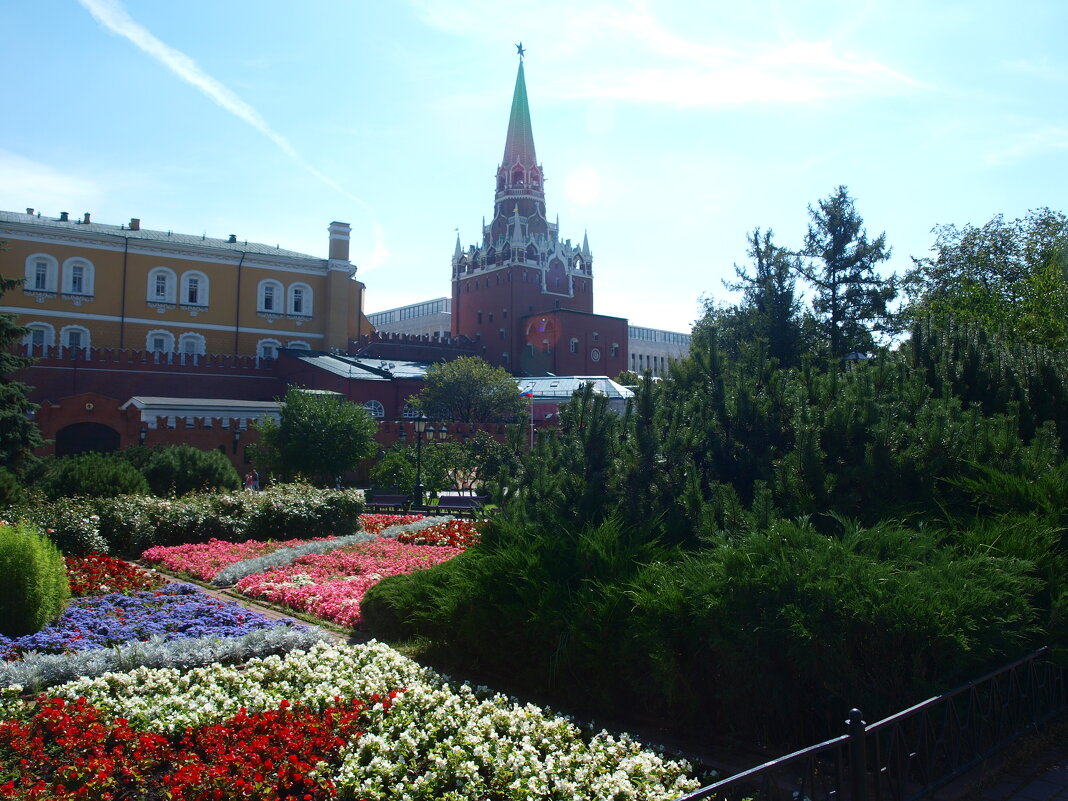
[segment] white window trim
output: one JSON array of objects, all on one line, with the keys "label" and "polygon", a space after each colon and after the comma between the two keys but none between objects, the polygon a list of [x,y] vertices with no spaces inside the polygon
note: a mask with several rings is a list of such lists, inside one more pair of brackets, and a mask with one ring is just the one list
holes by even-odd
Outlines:
[{"label": "white window trim", "polygon": [[309,343],[302,341],[291,341],[287,343],[286,347],[291,349],[304,350],[310,351],[312,349]]},{"label": "white window trim", "polygon": [[[276,339],[267,338],[257,341],[256,354],[258,358],[269,359],[277,358],[277,351],[282,347],[282,343]],[[270,346],[275,350],[273,354],[268,355],[263,352],[263,348],[266,344]]]},{"label": "white window trim", "polygon": [[81,344],[76,348],[80,350],[91,348],[91,335],[89,329],[83,326],[75,325],[67,325],[60,330],[59,341],[64,348],[70,347],[66,344],[69,333],[75,331],[79,332],[83,335]]},{"label": "white window trim", "polygon": [[[155,329],[148,332],[146,339],[146,351],[152,353],[170,353],[175,351],[175,338],[172,332],[162,329]],[[167,345],[165,349],[161,351],[156,351],[152,349],[152,340],[159,335],[165,338]]]},{"label": "white window trim", "polygon": [[[259,282],[257,289],[257,311],[264,314],[283,316],[285,312],[286,294],[284,285],[281,282],[274,279],[264,279]],[[275,289],[274,298],[274,308],[269,309],[265,308],[265,301],[266,289],[269,285]]]},{"label": "white window trim", "polygon": [[[206,308],[209,304],[209,296],[210,280],[203,272],[197,271],[187,271],[182,274],[180,285],[181,290],[180,295],[180,304],[184,306],[191,306],[199,308]],[[198,279],[198,298],[195,304],[188,301],[188,292],[189,280],[193,278]]]},{"label": "white window trim", "polygon": [[[178,279],[174,270],[164,267],[153,267],[148,274],[148,282],[146,296],[148,303],[161,303],[175,305],[177,300],[177,293]],[[155,292],[158,275],[166,276],[165,294],[161,298]]]},{"label": "white window trim", "polygon": [[[286,298],[286,310],[287,314],[303,317],[311,317],[313,312],[313,289],[307,284],[298,282],[290,285],[288,288]],[[295,290],[299,289],[303,291],[302,302],[302,309],[299,313],[295,311],[294,307],[295,299]]]},{"label": "white window trim", "polygon": [[30,329],[23,339],[23,343],[28,346],[33,346],[33,330],[39,330],[44,333],[42,347],[52,347],[55,343],[55,329],[50,323],[35,321],[28,324],[26,327]]},{"label": "white window trim", "polygon": [[363,405],[375,419],[380,419],[384,418],[385,414],[384,406],[380,401],[372,399],[365,402]]},{"label": "white window trim", "polygon": [[[178,337],[177,350],[179,354],[187,356],[192,355],[201,356],[206,355],[206,342],[205,337],[201,334],[193,332],[184,332]],[[197,345],[192,352],[186,350],[185,343],[190,341],[197,343]]]},{"label": "white window trim", "polygon": [[[84,257],[73,257],[64,260],[62,271],[62,293],[67,294],[91,298],[94,294],[95,265]],[[81,292],[74,292],[72,283],[73,279],[73,269],[76,265],[84,267],[83,278],[83,287]]]},{"label": "white window trim", "polygon": [[[59,265],[57,258],[45,253],[35,253],[27,257],[25,265],[26,282],[23,286],[25,292],[29,294],[37,292],[55,294],[58,290]],[[40,289],[36,288],[36,266],[41,260],[47,264],[45,287]]]}]

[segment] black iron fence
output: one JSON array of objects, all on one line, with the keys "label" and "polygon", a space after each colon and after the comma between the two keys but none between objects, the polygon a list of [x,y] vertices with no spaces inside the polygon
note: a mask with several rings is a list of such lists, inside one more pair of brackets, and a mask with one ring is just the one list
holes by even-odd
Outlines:
[{"label": "black iron fence", "polygon": [[1048,646],[973,681],[872,724],[864,724],[860,710],[851,710],[846,734],[784,756],[680,797],[677,801],[715,798],[726,801],[754,798],[763,801],[910,801],[923,797],[961,775],[1004,746],[1066,709],[1065,669],[1052,661]]}]

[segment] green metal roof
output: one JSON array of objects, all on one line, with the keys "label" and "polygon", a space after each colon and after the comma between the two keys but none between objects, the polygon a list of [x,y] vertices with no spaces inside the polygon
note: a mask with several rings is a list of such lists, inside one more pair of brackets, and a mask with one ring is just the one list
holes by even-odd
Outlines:
[{"label": "green metal roof", "polygon": [[537,165],[524,73],[523,62],[520,60],[511,109],[504,154],[502,165],[509,168],[518,162],[528,167]]}]

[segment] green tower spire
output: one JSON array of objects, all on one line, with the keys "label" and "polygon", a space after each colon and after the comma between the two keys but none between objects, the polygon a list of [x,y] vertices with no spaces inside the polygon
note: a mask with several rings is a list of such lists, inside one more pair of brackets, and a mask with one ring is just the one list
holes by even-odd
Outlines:
[{"label": "green tower spire", "polygon": [[537,165],[524,72],[523,62],[521,58],[519,65],[512,103],[502,167],[511,167],[518,162],[529,168]]}]

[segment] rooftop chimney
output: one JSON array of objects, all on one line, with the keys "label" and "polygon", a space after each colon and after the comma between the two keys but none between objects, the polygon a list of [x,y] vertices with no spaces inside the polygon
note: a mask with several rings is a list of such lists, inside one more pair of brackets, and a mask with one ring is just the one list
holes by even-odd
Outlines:
[{"label": "rooftop chimney", "polygon": [[230,234],[227,241],[229,243],[236,243],[237,239],[236,234]]},{"label": "rooftop chimney", "polygon": [[31,216],[33,215],[35,210],[33,208],[27,207],[26,210],[26,214]]},{"label": "rooftop chimney", "polygon": [[349,261],[349,248],[351,227],[348,223],[334,221],[329,224],[329,259],[334,260]]},{"label": "rooftop chimney", "polygon": [[59,221],[65,222],[69,222],[69,217],[68,212],[64,211],[60,213],[60,217]]},{"label": "rooftop chimney", "polygon": [[89,224],[90,222],[90,213],[85,211],[84,215],[83,224]]},{"label": "rooftop chimney", "polygon": [[140,218],[130,218],[129,229],[133,231],[140,231]]}]

